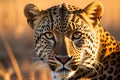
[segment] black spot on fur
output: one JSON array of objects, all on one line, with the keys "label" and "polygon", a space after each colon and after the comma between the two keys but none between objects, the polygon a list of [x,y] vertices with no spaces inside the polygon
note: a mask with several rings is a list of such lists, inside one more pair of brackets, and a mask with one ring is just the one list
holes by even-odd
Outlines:
[{"label": "black spot on fur", "polygon": [[102,50],[102,53],[105,53],[107,49],[106,48]]},{"label": "black spot on fur", "polygon": [[106,37],[107,36],[110,34],[106,33]]},{"label": "black spot on fur", "polygon": [[97,74],[96,72],[94,73],[89,77],[93,77],[97,76]]},{"label": "black spot on fur", "polygon": [[120,57],[118,57],[117,60],[118,61],[120,62]]},{"label": "black spot on fur", "polygon": [[117,63],[116,68],[120,68],[120,64],[118,64]]},{"label": "black spot on fur", "polygon": [[119,45],[117,45],[116,48],[116,50],[119,50]]},{"label": "black spot on fur", "polygon": [[116,80],[120,80],[120,74],[114,79]]},{"label": "black spot on fur", "polygon": [[109,48],[109,52],[113,51],[112,50],[112,48]]},{"label": "black spot on fur", "polygon": [[108,71],[109,75],[110,74],[112,73],[114,69],[111,67],[110,67]]},{"label": "black spot on fur", "polygon": [[109,58],[114,59],[115,58],[115,54],[114,53],[110,55],[112,56]]},{"label": "black spot on fur", "polygon": [[106,44],[102,44],[103,49],[105,46],[106,48]]},{"label": "black spot on fur", "polygon": [[70,67],[73,69],[71,70],[75,70],[79,67],[75,65],[74,65]]},{"label": "black spot on fur", "polygon": [[114,46],[116,43],[113,43]]},{"label": "black spot on fur", "polygon": [[[100,71],[99,69],[99,74],[103,74],[103,69],[101,69]],[[103,68],[103,67],[102,66],[102,68]]]},{"label": "black spot on fur", "polygon": [[115,65],[116,63],[115,59],[114,61],[113,59],[111,62],[111,65]]},{"label": "black spot on fur", "polygon": [[114,39],[112,36],[111,38],[112,42]]},{"label": "black spot on fur", "polygon": [[114,75],[117,75],[120,71],[120,69],[116,69],[115,71],[114,69]]},{"label": "black spot on fur", "polygon": [[104,74],[98,78],[100,79],[98,80],[105,80],[106,78],[106,74]]},{"label": "black spot on fur", "polygon": [[55,15],[58,13],[54,12],[52,13]]},{"label": "black spot on fur", "polygon": [[109,67],[109,65],[107,64],[104,69],[105,70],[107,70]]},{"label": "black spot on fur", "polygon": [[108,76],[107,79],[108,80],[113,80],[113,77],[112,76]]},{"label": "black spot on fur", "polygon": [[91,79],[93,80],[97,80],[97,78],[93,78],[95,79]]}]

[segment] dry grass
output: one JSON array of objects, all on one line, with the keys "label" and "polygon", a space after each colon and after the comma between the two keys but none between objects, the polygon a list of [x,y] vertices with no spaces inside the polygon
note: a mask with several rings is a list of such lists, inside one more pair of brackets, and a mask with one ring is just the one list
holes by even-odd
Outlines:
[{"label": "dry grass", "polygon": [[[18,80],[23,80],[22,75],[20,71],[20,69],[15,58],[13,53],[9,45],[6,40],[2,37],[3,38],[3,42],[4,44],[10,59],[14,69],[17,76]],[[10,77],[13,72],[13,69],[10,68],[9,71],[7,71],[5,70],[3,65],[1,64],[2,69],[1,70],[2,73],[6,75],[3,75],[3,78],[6,80],[10,80]]]},{"label": "dry grass", "polygon": [[9,44],[5,38],[5,36],[2,31],[1,29],[0,32],[0,38],[1,38],[4,45],[8,54],[10,61],[12,66],[9,66],[7,69],[0,61],[0,80],[52,80],[50,75],[50,71],[49,68],[45,67],[47,66],[42,66],[40,62],[37,62],[33,64],[30,63],[27,59],[22,61],[22,63],[18,63],[17,59],[16,59],[12,50],[11,49]]}]

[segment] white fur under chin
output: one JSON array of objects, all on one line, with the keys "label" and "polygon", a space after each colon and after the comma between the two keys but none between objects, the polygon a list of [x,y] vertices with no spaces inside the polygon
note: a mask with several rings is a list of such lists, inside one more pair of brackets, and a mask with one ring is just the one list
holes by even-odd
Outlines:
[{"label": "white fur under chin", "polygon": [[52,76],[52,80],[64,80],[62,79],[67,80],[67,78],[71,77],[75,72],[75,71],[70,72],[67,74],[64,72],[60,73],[51,71],[53,72],[51,72]]}]

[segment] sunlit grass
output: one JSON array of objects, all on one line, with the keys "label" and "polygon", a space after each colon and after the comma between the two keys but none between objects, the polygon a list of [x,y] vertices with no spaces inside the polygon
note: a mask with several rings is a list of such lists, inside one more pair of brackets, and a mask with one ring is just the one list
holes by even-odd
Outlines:
[{"label": "sunlit grass", "polygon": [[[11,49],[10,50],[10,46],[6,43],[5,42],[5,46],[8,53],[10,59],[13,66],[13,67],[14,68],[10,67],[7,69],[6,70],[2,63],[0,63],[0,75],[3,79],[1,80],[51,80],[50,72],[48,68],[44,66],[41,66],[41,63],[37,62],[39,63],[35,63],[32,65],[30,65],[30,63],[25,61],[24,63],[23,61],[22,67],[23,65],[23,69],[21,71],[20,69],[16,59],[15,58],[15,57]],[[17,77],[15,79],[11,79],[11,78],[13,74],[16,74]],[[26,77],[20,72],[27,73],[28,76]]]},{"label": "sunlit grass", "polygon": [[21,72],[17,62],[13,53],[8,43],[5,39],[5,38],[4,34],[2,30],[0,30],[1,35],[0,36],[2,40],[8,54],[14,69],[14,70],[12,68],[10,67],[7,71],[2,64],[1,62],[0,65],[0,76],[2,76],[4,80],[12,80],[10,79],[13,72],[14,71],[15,71],[15,72],[17,76],[18,80],[23,80]]},{"label": "sunlit grass", "polygon": [[18,62],[9,44],[5,38],[5,36],[3,32],[2,31],[1,29],[0,32],[0,38],[1,38],[6,50],[8,54],[6,55],[8,55],[12,66],[7,67],[9,68],[5,68],[5,67],[0,61],[0,80],[52,80],[50,75],[50,71],[48,67],[44,66],[39,62],[37,62],[33,64],[32,64],[26,59],[27,60],[22,59],[25,60],[21,62],[23,63],[18,63]]},{"label": "sunlit grass", "polygon": [[[8,41],[3,40],[3,42],[4,44],[10,59],[13,66],[17,75],[18,80],[23,80],[22,75],[20,71],[20,69],[18,65],[14,55],[10,47],[7,42]],[[7,78],[6,80],[8,80]]]},{"label": "sunlit grass", "polygon": [[[0,64],[0,76],[2,76],[4,80],[10,80],[10,77],[13,73],[13,69],[11,68],[10,67],[7,71],[2,64],[1,62]],[[0,78],[0,80],[1,80],[1,79]]]}]

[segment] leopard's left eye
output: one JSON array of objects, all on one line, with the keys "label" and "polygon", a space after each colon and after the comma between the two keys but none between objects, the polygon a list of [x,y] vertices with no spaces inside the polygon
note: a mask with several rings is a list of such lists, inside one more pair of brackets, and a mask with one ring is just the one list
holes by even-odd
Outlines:
[{"label": "leopard's left eye", "polygon": [[81,32],[75,32],[74,34],[73,32],[72,39],[74,39],[72,40],[77,39],[81,38],[82,34]]},{"label": "leopard's left eye", "polygon": [[53,39],[54,37],[53,33],[50,32],[46,32],[45,35],[46,38],[49,39]]}]

